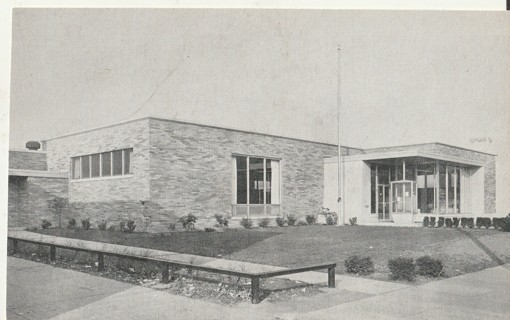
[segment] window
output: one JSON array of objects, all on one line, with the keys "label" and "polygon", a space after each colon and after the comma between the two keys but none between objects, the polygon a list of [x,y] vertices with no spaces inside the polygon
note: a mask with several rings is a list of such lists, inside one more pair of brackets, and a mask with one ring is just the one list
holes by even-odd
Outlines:
[{"label": "window", "polygon": [[101,176],[110,176],[111,174],[111,152],[101,153],[102,163],[102,172]]},{"label": "window", "polygon": [[118,150],[76,157],[71,158],[71,175],[72,179],[83,179],[116,176],[128,175],[133,174],[131,157],[133,153],[133,148]]},{"label": "window", "polygon": [[91,177],[99,177],[100,175],[100,155],[98,154],[93,154],[95,155],[91,155]]},{"label": "window", "polygon": [[112,151],[112,159],[113,175],[121,175],[123,174],[122,165],[122,150]]},{"label": "window", "polygon": [[234,192],[233,215],[276,215],[279,213],[280,195],[280,178],[279,161],[260,157],[234,156],[233,163],[235,168],[234,173]]},{"label": "window", "polygon": [[73,158],[72,161],[71,169],[72,171],[72,179],[80,179],[81,177],[81,170],[80,159],[79,157],[77,158]]},{"label": "window", "polygon": [[82,179],[90,178],[90,156],[83,156],[85,157],[81,157],[81,175]]}]

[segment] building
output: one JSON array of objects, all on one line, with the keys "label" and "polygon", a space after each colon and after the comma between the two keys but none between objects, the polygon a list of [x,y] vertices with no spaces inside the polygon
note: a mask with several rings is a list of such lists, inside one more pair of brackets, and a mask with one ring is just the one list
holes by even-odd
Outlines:
[{"label": "building", "polygon": [[135,220],[140,230],[164,231],[181,216],[191,213],[199,217],[199,226],[214,225],[216,214],[229,215],[232,219],[270,217],[293,214],[300,217],[319,212],[323,205],[336,211],[340,208],[337,199],[341,196],[345,222],[356,216],[359,224],[413,225],[427,215],[487,215],[495,213],[495,156],[437,143],[365,150],[341,146],[344,191],[338,193],[338,146],[329,144],[151,117],[147,117],[71,134],[42,141],[42,151],[11,151],[9,178],[9,227],[39,226],[42,218],[56,221],[44,204],[49,197],[59,195],[69,198],[70,208],[63,220],[91,218],[93,226],[104,219],[114,225],[123,220]]}]

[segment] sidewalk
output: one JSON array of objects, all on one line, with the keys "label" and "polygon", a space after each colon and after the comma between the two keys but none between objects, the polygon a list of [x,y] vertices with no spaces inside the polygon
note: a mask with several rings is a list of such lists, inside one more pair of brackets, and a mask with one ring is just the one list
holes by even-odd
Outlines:
[{"label": "sidewalk", "polygon": [[[244,303],[233,306],[224,306],[200,300],[187,298],[69,270],[56,268],[49,265],[8,257],[7,313],[9,319],[162,319],[170,318],[181,319],[334,319],[342,318],[359,319],[508,319],[508,305],[510,301],[510,267],[506,265],[418,286],[387,282],[344,276],[337,276],[337,289],[324,289],[324,293],[308,298],[300,298],[290,302],[271,303],[263,300],[259,305]],[[291,276],[299,280],[309,282],[325,282],[324,274],[310,272]]]}]

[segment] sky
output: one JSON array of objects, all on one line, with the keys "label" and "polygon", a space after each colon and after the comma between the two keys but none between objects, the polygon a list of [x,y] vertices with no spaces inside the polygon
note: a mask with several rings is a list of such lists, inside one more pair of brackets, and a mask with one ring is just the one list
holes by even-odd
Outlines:
[{"label": "sky", "polygon": [[324,142],[341,144],[361,148],[389,146],[435,141],[497,154],[498,212],[510,213],[509,185],[510,107],[510,25],[508,15],[502,12],[454,12],[283,10],[128,9],[16,9],[13,13],[10,107],[10,148],[24,148],[25,141],[42,139],[149,115]]}]

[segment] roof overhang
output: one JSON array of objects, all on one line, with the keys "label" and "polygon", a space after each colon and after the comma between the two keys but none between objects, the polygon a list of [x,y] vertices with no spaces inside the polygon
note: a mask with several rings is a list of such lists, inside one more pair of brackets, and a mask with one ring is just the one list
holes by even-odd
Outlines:
[{"label": "roof overhang", "polygon": [[[425,151],[417,150],[407,150],[403,151],[397,151],[383,152],[363,154],[344,156],[342,158],[343,162],[362,161],[366,161],[387,159],[404,158],[415,157],[426,158],[435,160],[439,160],[456,163],[474,166],[484,166],[485,162],[477,160],[459,157],[448,155]],[[333,159],[335,163],[337,158],[328,158]]]},{"label": "roof overhang", "polygon": [[52,178],[56,178],[67,179],[70,175],[66,172],[51,172],[39,170],[35,170],[15,169],[9,169],[9,176],[31,177]]}]

